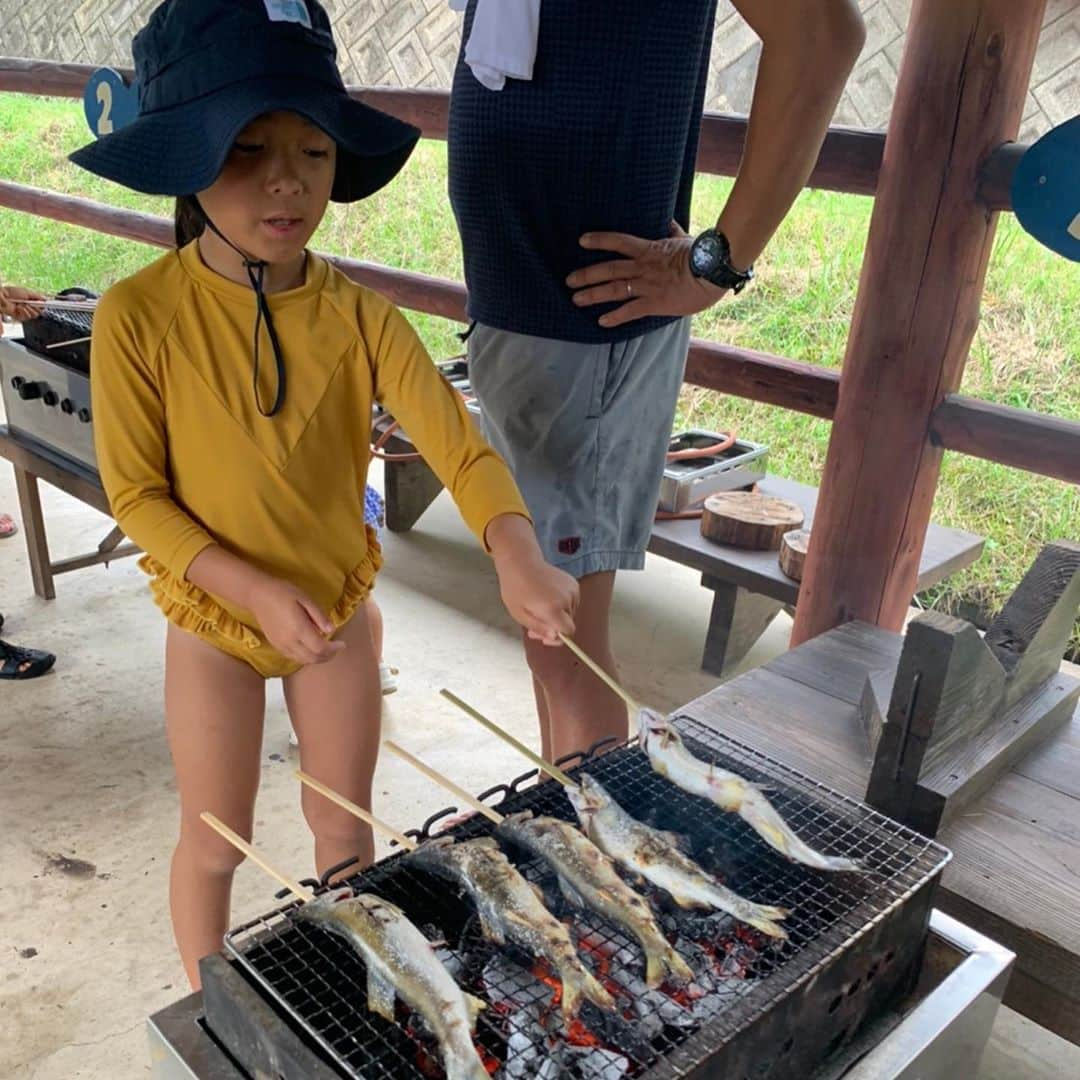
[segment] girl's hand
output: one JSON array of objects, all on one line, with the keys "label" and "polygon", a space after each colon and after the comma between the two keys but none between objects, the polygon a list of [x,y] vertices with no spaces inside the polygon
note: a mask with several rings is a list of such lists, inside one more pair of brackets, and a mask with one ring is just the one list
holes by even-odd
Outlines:
[{"label": "girl's hand", "polygon": [[344,642],[327,640],[335,627],[321,609],[302,592],[287,582],[267,577],[252,589],[248,605],[267,639],[281,654],[298,663],[305,665],[323,663],[330,660],[345,648]]},{"label": "girl's hand", "polygon": [[574,616],[579,598],[578,583],[573,577],[547,563],[542,556],[530,523],[520,515],[506,514],[496,518],[489,524],[486,538],[493,555],[503,603],[513,618],[526,629],[529,637],[554,646],[562,645],[558,634],[574,635]]}]

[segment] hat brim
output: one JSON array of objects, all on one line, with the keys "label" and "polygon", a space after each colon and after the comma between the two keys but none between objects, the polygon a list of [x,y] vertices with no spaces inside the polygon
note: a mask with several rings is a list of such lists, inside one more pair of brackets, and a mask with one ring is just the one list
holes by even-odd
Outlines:
[{"label": "hat brim", "polygon": [[322,130],[338,144],[337,165],[331,200],[347,203],[370,195],[387,184],[405,164],[421,134],[418,129],[326,85],[309,79],[274,76],[239,83],[178,107],[142,115],[128,125],[70,154],[70,160],[88,171],[145,194],[175,196],[196,194],[214,184],[238,135],[255,117],[278,110],[297,112]]}]

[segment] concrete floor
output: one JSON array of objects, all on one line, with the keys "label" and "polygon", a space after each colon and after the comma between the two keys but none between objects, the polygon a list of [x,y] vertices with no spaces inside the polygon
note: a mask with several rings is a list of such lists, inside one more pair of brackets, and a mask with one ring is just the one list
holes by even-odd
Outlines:
[{"label": "concrete floor", "polygon": [[[188,992],[171,940],[166,898],[167,868],[176,828],[175,792],[162,729],[161,698],[163,623],[132,560],[60,577],[53,604],[33,598],[22,537],[0,543],[0,609],[7,615],[5,638],[49,649],[59,656],[55,672],[40,681],[0,685],[0,1076],[42,1080],[139,1077],[149,1072],[143,1023],[147,1015]],[[378,593],[387,621],[386,657],[400,669],[400,691],[385,700],[385,732],[473,791],[524,770],[522,761],[436,695],[443,685],[455,690],[535,746],[530,684],[513,627],[499,604],[490,567],[443,496],[409,536],[389,536]],[[615,642],[633,694],[666,709],[684,703],[715,685],[697,669],[709,603],[695,573],[652,558],[645,573],[623,576],[617,596]],[[276,688],[267,714],[256,842],[273,862],[298,877],[311,871],[311,846],[300,815],[286,715]],[[1080,1076],[1080,1051],[1004,1010],[980,1074],[980,1080]],[[440,790],[388,755],[379,765],[375,812],[393,824],[409,828],[449,801]],[[54,558],[92,549],[110,527],[105,518],[50,488],[42,489]],[[274,907],[274,886],[255,866],[243,865],[237,876],[233,918],[238,922]],[[781,616],[745,663],[757,664],[785,648],[790,624]],[[11,469],[0,467],[0,507],[14,511],[17,506]]]}]

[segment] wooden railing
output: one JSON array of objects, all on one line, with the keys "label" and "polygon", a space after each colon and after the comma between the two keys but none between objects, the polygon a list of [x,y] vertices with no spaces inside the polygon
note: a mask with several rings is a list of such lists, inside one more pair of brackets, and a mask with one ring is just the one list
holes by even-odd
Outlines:
[{"label": "wooden railing", "polygon": [[[927,433],[931,446],[960,452],[1075,483],[1080,483],[1080,423],[951,394],[944,395],[930,416]],[[691,343],[685,381],[700,386],[831,420],[836,410],[842,382],[838,371],[747,349],[696,339]],[[0,180],[0,205],[166,248],[172,244],[172,225],[166,219]],[[880,133],[833,127],[829,132],[807,186],[868,196],[878,192],[886,137]],[[386,295],[399,306],[464,322],[466,293],[461,283],[361,261],[329,256],[351,278]],[[93,67],[0,57],[0,91],[80,98]],[[427,138],[446,138],[449,98],[446,92],[387,88],[350,88],[351,95],[418,126]],[[746,132],[745,119],[709,114],[704,117],[697,166],[700,172],[734,176],[739,166]],[[1011,179],[1025,146],[1006,143],[990,150],[977,173],[969,197],[986,212],[1008,210]]]}]

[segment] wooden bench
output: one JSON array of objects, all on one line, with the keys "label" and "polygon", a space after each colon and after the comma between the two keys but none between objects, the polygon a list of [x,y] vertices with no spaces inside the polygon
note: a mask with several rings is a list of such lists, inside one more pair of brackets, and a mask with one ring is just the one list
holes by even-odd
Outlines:
[{"label": "wooden bench", "polygon": [[123,532],[115,526],[98,545],[96,552],[54,561],[50,555],[45,522],[40,499],[39,481],[44,481],[106,515],[111,516],[107,496],[96,474],[63,457],[22,439],[4,425],[0,425],[0,456],[10,461],[13,466],[34,591],[41,599],[55,599],[54,578],[58,575],[91,566],[102,564],[140,553],[140,549],[131,543],[123,543]]},{"label": "wooden bench", "polygon": [[[794,612],[800,585],[780,570],[777,553],[744,550],[710,542],[701,536],[698,519],[656,521],[648,546],[649,552],[702,572],[702,584],[714,593],[701,667],[712,674],[720,675],[744,657],[782,608]],[[386,520],[391,532],[409,531],[443,487],[425,462],[421,461],[387,462],[385,470]],[[963,531],[930,524],[920,563],[918,592],[933,586],[980,558],[985,538]],[[813,518],[818,492],[817,488],[768,475],[758,486],[760,491],[790,500],[803,508],[808,529]],[[406,434],[399,430],[392,434],[386,448],[394,453],[408,453],[414,449]],[[375,419],[374,432],[381,433],[393,421],[384,413]]]},{"label": "wooden bench", "polygon": [[[782,608],[794,612],[800,585],[781,571],[776,551],[753,551],[717,544],[701,536],[698,519],[656,521],[647,549],[652,553],[702,572],[702,585],[714,593],[701,668],[718,676],[742,659]],[[921,557],[917,591],[928,589],[980,558],[985,538],[964,531],[930,524]],[[769,475],[757,485],[760,492],[792,501],[805,512],[805,529],[811,528],[819,490],[814,487]]]}]

